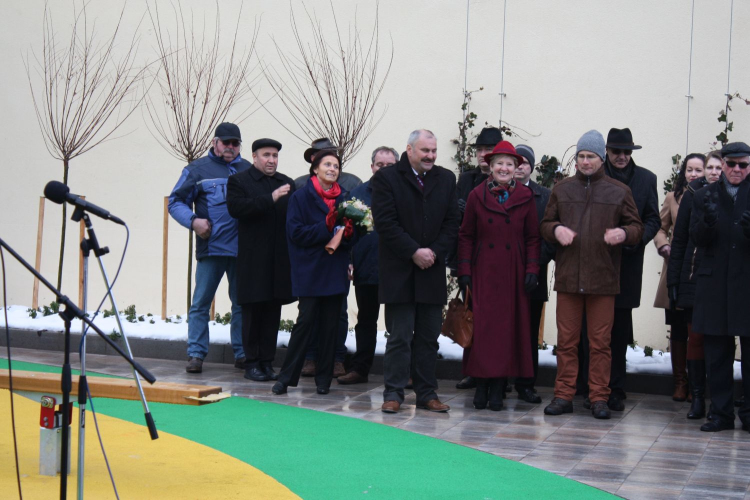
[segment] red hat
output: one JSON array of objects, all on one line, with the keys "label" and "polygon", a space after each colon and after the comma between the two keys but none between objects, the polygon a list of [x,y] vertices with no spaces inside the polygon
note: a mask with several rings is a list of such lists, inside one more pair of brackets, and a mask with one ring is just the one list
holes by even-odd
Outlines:
[{"label": "red hat", "polygon": [[491,153],[486,154],[484,158],[487,163],[491,163],[491,157],[502,154],[510,156],[516,158],[519,164],[523,162],[523,157],[517,153],[515,148],[510,142],[506,141],[501,141],[496,145]]}]

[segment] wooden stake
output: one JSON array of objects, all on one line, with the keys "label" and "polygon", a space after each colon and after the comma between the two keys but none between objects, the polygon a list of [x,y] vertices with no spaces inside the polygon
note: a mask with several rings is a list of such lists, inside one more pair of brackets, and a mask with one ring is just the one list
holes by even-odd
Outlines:
[{"label": "wooden stake", "polygon": [[[43,229],[45,199],[42,195],[39,202],[38,225],[35,264],[35,269],[38,273],[40,270],[42,251]],[[34,277],[32,297],[32,309],[38,309],[39,280]]]},{"label": "wooden stake", "polygon": [[[84,289],[84,260],[83,253],[81,252],[79,246],[79,274],[78,283],[79,287],[78,294],[78,307],[83,309],[84,305],[83,303]],[[82,218],[79,223],[79,242],[82,241],[85,236],[85,224]],[[81,200],[85,200],[85,196],[80,196]]]},{"label": "wooden stake", "polygon": [[168,226],[169,218],[168,207],[169,197],[165,195],[164,199],[163,222],[163,248],[162,271],[162,292],[161,315],[163,321],[167,316],[167,283],[168,249]]},{"label": "wooden stake", "polygon": [[210,318],[209,321],[213,321],[215,317],[215,296],[212,302],[210,314]]}]

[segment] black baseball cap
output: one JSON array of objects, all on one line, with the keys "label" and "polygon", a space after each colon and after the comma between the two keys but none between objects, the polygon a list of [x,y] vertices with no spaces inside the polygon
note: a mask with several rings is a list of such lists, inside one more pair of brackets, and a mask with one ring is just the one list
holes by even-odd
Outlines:
[{"label": "black baseball cap", "polygon": [[222,140],[222,141],[235,139],[241,142],[242,141],[239,127],[235,124],[227,122],[224,122],[217,126],[215,136]]}]

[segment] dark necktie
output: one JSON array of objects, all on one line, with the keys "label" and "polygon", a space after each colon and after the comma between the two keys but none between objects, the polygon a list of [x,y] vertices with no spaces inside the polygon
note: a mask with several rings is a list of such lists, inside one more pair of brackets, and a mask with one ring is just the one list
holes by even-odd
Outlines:
[{"label": "dark necktie", "polygon": [[421,189],[424,190],[424,174],[416,174],[417,182],[418,182]]}]

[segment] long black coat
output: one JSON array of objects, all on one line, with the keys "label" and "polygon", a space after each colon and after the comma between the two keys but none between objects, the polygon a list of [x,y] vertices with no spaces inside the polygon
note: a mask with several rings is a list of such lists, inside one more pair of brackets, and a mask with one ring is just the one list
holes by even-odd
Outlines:
[{"label": "long black coat", "polygon": [[678,296],[676,306],[681,309],[692,309],[694,304],[696,276],[694,271],[698,268],[704,249],[697,249],[689,234],[691,216],[695,191],[707,185],[705,178],[695,180],[688,185],[681,197],[677,217],[672,231],[671,248],[667,269],[666,284],[668,288],[678,286]]},{"label": "long black coat", "polygon": [[[743,212],[749,208],[750,194],[750,179],[745,179],[740,185],[735,202],[727,192],[723,179],[697,191],[694,197],[690,233],[697,247],[705,249],[700,265],[696,271],[697,278],[692,328],[695,332],[708,335],[722,335],[750,337],[750,310],[747,293],[750,282],[750,240],[746,238],[738,222]],[[719,192],[718,213],[718,221],[712,226],[708,226],[704,220],[706,198],[715,192]]]},{"label": "long black coat", "polygon": [[[287,206],[291,195],[295,191],[294,180],[278,172],[269,177],[255,167],[229,177],[227,188],[227,207],[229,212],[239,223],[237,269],[237,299],[240,304],[256,303],[277,300],[288,304],[295,300],[292,294],[289,257],[286,233]],[[285,184],[291,185],[290,193],[273,203],[271,192]]]},{"label": "long black coat", "polygon": [[[455,248],[460,217],[457,204],[455,175],[448,170],[436,165],[426,174],[424,180],[424,191],[420,188],[405,152],[398,163],[391,167],[380,169],[371,180],[373,194],[372,209],[375,227],[379,236],[379,298],[381,303],[412,303],[445,304],[447,300],[446,271],[445,261],[448,253]],[[417,267],[412,260],[412,255],[420,248],[430,248],[437,256],[434,265],[424,270]]]},{"label": "long black coat", "polygon": [[[547,267],[548,263],[554,259],[556,247],[542,238],[541,248],[539,285],[531,292],[530,300],[547,302],[549,294],[548,290]],[[528,186],[533,192],[537,215],[539,223],[542,221],[551,192],[551,190],[540,185],[530,180]]]},{"label": "long black coat", "polygon": [[[620,271],[620,291],[615,300],[615,308],[636,308],[640,306],[642,284],[644,253],[646,247],[656,235],[661,226],[657,189],[657,179],[655,174],[644,168],[635,165],[631,159],[634,169],[633,176],[628,184],[637,208],[639,216],[644,226],[644,230],[641,243],[637,245],[623,247]],[[614,168],[607,159],[604,166],[606,175],[613,177],[611,173]]]},{"label": "long black coat", "polygon": [[488,174],[483,173],[479,167],[478,167],[462,172],[459,176],[457,182],[457,198],[465,201],[468,200],[469,194],[480,184],[488,179]]}]

